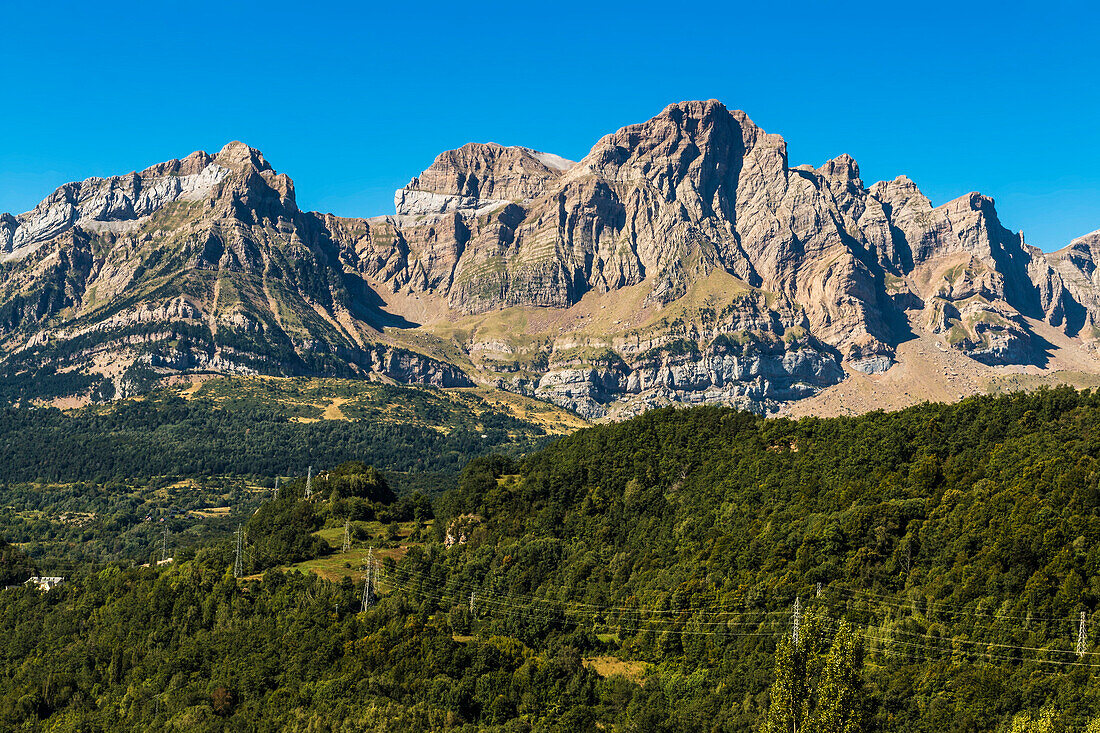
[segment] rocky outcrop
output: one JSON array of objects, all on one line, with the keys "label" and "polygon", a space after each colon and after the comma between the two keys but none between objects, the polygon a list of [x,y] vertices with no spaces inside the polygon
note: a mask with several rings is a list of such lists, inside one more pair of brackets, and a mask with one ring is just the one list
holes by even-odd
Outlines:
[{"label": "rocky outcrop", "polygon": [[504,204],[530,200],[540,195],[574,163],[555,155],[518,147],[506,147],[493,143],[484,144],[470,143],[458,149],[441,153],[431,166],[395,194],[395,207],[398,215],[414,216],[446,213],[460,211],[477,215]]},{"label": "rocky outcrop", "polygon": [[210,194],[226,177],[229,171],[205,153],[197,152],[186,158],[156,165],[139,173],[103,179],[93,178],[60,187],[32,211],[17,217],[5,214],[0,220],[0,250],[8,261],[27,255],[36,244],[50,240],[76,226],[99,232],[121,232],[131,228],[133,223],[176,201],[194,201]]},{"label": "rocky outcrop", "polygon": [[1068,334],[1094,345],[1100,337],[1100,275],[1097,271],[1100,260],[1100,229],[1072,241],[1067,247],[1046,255],[1035,254],[1030,270],[1038,291],[1037,295],[1046,319],[1054,325],[1063,327]]},{"label": "rocky outcrop", "polygon": [[341,267],[339,251],[320,216],[298,211],[292,180],[272,169],[260,152],[240,143],[230,143],[215,155],[199,152],[125,176],[90,180],[61,187],[30,213],[0,218],[0,237],[5,275],[0,281],[0,369],[8,373],[43,369],[71,371],[73,390],[94,388],[93,376],[114,382],[113,394],[130,394],[156,376],[196,370],[252,374],[326,374],[383,378],[444,386],[469,386],[473,382],[456,366],[390,342],[372,324],[378,314],[363,280]]},{"label": "rocky outcrop", "polygon": [[[905,176],[865,188],[855,161],[845,154],[818,167],[788,165],[785,140],[761,130],[743,113],[713,101],[672,104],[652,120],[625,128],[600,140],[587,156],[560,176],[544,176],[522,191],[512,190],[513,207],[483,216],[504,199],[463,183],[487,168],[472,145],[442,156],[421,178],[448,195],[465,197],[463,206],[452,207],[455,218],[428,224],[391,219],[385,223],[399,244],[397,262],[373,248],[365,271],[399,289],[426,283],[447,293],[452,308],[476,314],[516,305],[569,308],[589,292],[607,292],[646,283],[651,301],[666,305],[683,296],[690,283],[720,269],[748,284],[804,311],[810,332],[853,368],[872,373],[889,369],[897,340],[904,337],[905,310],[926,310],[923,320],[934,332],[946,334],[950,345],[985,363],[1025,363],[1034,355],[1023,317],[1075,306],[1053,303],[1067,291],[1057,274],[1043,275],[1044,255],[1001,226],[991,198],[973,193],[936,208]],[[425,226],[432,244],[423,248],[407,244],[424,238]]]}]

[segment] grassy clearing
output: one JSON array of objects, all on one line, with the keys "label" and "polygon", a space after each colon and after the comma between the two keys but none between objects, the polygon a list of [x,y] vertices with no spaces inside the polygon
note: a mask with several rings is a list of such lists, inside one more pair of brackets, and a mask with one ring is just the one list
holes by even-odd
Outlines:
[{"label": "grassy clearing", "polygon": [[595,671],[602,677],[621,676],[632,681],[640,683],[644,678],[649,665],[641,661],[622,660],[611,656],[599,656],[584,659],[584,664]]},{"label": "grassy clearing", "polygon": [[[414,521],[399,523],[395,533],[391,533],[390,526],[377,521],[359,521],[351,523],[352,545],[348,552],[341,552],[344,533],[344,525],[326,527],[314,533],[328,542],[334,552],[323,557],[281,567],[284,572],[296,571],[314,573],[327,580],[337,582],[347,576],[355,582],[361,581],[365,575],[367,559],[370,552],[378,560],[392,559],[397,562],[414,546],[419,546],[423,543],[409,540],[418,528],[425,532],[432,526],[432,520],[418,524]],[[360,532],[365,533],[368,538],[357,540],[353,538]]]},{"label": "grassy clearing", "polygon": [[[359,581],[363,579],[368,555],[368,549],[364,548],[353,549],[346,553],[336,552],[328,556],[306,561],[285,567],[280,569],[287,571],[311,572],[329,581],[337,582],[348,576],[354,581]],[[376,557],[381,553],[375,552]]]}]

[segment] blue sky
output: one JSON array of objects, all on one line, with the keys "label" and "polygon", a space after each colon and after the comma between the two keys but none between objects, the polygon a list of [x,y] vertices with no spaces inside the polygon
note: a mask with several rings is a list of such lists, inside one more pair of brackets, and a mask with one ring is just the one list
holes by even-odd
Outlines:
[{"label": "blue sky", "polygon": [[715,97],[787,139],[791,164],[819,163],[845,151],[859,160],[865,183],[906,173],[938,204],[975,189],[994,196],[1004,225],[1024,231],[1029,242],[1050,250],[1100,226],[1100,12],[1093,3],[659,3],[205,3],[7,3],[0,14],[4,40],[0,47],[0,211],[24,212],[64,181],[126,172],[238,138],[262,150],[275,168],[294,177],[301,207],[347,215],[373,215],[392,211],[392,191],[428,165],[438,152],[473,140],[520,144],[579,160],[602,134],[656,115],[668,102]]}]

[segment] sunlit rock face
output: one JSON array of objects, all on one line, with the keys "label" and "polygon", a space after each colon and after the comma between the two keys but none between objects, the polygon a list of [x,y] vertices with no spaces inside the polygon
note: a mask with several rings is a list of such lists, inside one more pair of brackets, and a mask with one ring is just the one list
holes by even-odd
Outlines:
[{"label": "sunlit rock face", "polygon": [[299,211],[292,181],[245,144],[231,143],[215,155],[200,152],[125,176],[67,184],[25,215],[0,215],[0,342],[8,369],[52,367],[104,374],[122,388],[125,377],[111,358],[165,372],[201,369],[250,373],[359,375],[441,385],[488,384],[540,397],[592,417],[626,415],[663,404],[726,403],[763,411],[817,393],[853,373],[887,373],[914,325],[960,353],[986,365],[1026,365],[1040,360],[1043,343],[1030,325],[1045,320],[1087,349],[1097,343],[1100,294],[1096,271],[1100,232],[1082,237],[1056,253],[1044,254],[1001,225],[991,199],[975,192],[935,207],[906,176],[865,186],[855,160],[844,154],[817,167],[789,164],[785,139],[759,129],[746,114],[712,101],[674,103],[653,118],[606,135],[578,162],[526,148],[472,143],[445,153],[395,194],[395,214],[358,220]]}]

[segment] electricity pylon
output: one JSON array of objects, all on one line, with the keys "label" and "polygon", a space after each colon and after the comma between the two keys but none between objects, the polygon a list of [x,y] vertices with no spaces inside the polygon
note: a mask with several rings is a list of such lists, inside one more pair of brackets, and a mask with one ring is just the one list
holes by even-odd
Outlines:
[{"label": "electricity pylon", "polygon": [[243,543],[243,537],[241,525],[238,525],[236,533],[236,552],[233,571],[234,573],[234,577],[239,578],[243,576],[243,559],[242,555]]},{"label": "electricity pylon", "polygon": [[364,611],[373,604],[375,598],[374,583],[375,579],[374,574],[375,569],[373,557],[373,549],[368,550],[367,569],[367,573],[364,580],[364,586],[362,600],[362,611]]}]

